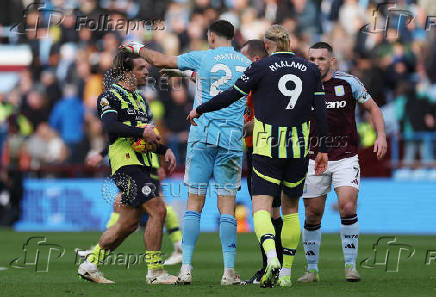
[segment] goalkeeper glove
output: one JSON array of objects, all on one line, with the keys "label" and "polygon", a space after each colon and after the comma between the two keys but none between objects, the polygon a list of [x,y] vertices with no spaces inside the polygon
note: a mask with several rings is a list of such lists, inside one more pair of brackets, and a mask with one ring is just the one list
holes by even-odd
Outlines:
[{"label": "goalkeeper glove", "polygon": [[125,50],[131,53],[140,54],[140,50],[145,47],[142,43],[137,42],[133,41],[126,41],[121,44],[119,48],[123,50]]}]

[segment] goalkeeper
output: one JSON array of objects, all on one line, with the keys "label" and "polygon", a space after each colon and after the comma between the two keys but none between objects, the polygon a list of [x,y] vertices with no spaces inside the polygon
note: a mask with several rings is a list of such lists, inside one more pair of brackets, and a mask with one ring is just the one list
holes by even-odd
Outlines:
[{"label": "goalkeeper", "polygon": [[140,128],[136,127],[150,122],[152,115],[144,99],[137,90],[138,86],[145,85],[148,73],[146,61],[139,56],[121,50],[114,58],[112,72],[115,77],[116,84],[99,96],[97,103],[98,113],[109,136],[109,158],[114,181],[122,193],[121,200],[122,205],[117,222],[104,233],[93,251],[79,267],[78,274],[84,279],[99,283],[114,283],[104,277],[98,270],[97,265],[103,263],[105,257],[119,246],[129,234],[136,230],[138,224],[142,214],[147,213],[149,217],[144,235],[144,240],[146,247],[146,261],[148,270],[146,278],[146,282],[150,284],[175,284],[177,276],[170,275],[164,270],[161,254],[162,230],[166,213],[165,203],[159,196],[159,184],[150,176],[152,168],[151,152],[135,152],[131,145],[131,139],[143,138],[149,147],[159,155],[164,155],[170,174],[175,169],[175,158],[173,152],[165,146],[159,143],[160,137],[153,131],[153,127]]}]

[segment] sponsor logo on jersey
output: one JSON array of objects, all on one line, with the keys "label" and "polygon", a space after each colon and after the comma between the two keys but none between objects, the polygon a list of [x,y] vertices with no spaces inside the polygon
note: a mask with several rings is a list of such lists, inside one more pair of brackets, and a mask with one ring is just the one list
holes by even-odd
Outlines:
[{"label": "sponsor logo on jersey", "polygon": [[334,87],[335,93],[335,95],[340,97],[345,95],[345,90],[343,85],[339,85]]},{"label": "sponsor logo on jersey", "polygon": [[128,114],[130,115],[134,115],[138,114],[139,115],[144,115],[145,117],[146,113],[140,110],[136,110],[132,108],[128,108],[127,111]]},{"label": "sponsor logo on jersey", "polygon": [[334,101],[326,102],[326,108],[329,109],[340,108],[344,108],[346,105],[347,104],[345,100],[341,100],[343,101]]}]

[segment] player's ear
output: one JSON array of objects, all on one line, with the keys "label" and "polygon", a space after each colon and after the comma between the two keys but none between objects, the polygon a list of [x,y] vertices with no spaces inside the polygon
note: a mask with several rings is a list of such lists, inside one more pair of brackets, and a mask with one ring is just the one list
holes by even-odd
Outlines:
[{"label": "player's ear", "polygon": [[269,46],[269,43],[265,40],[264,39],[264,44],[266,52],[269,54],[269,48],[270,50]]},{"label": "player's ear", "polygon": [[216,37],[214,32],[210,31],[208,32],[209,36],[209,39],[211,43],[214,43],[215,41],[215,37]]},{"label": "player's ear", "polygon": [[333,56],[332,56],[331,60],[330,64],[331,62],[331,66],[335,66],[337,62],[336,58]]}]

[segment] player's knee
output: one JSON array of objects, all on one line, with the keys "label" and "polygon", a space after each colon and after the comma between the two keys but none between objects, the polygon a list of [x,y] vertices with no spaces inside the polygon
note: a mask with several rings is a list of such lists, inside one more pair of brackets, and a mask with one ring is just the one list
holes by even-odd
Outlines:
[{"label": "player's knee", "polygon": [[347,202],[340,205],[340,212],[342,217],[348,217],[353,215],[357,212],[356,211],[355,203],[350,201],[351,202]]},{"label": "player's knee", "polygon": [[319,224],[321,221],[323,213],[323,210],[319,208],[312,207],[308,207],[310,208],[306,209],[306,219],[307,223],[312,224]]},{"label": "player's knee", "polygon": [[149,216],[150,214],[150,216],[163,221],[165,219],[166,213],[166,207],[164,202],[159,199],[159,200],[154,201],[156,202],[150,210],[151,210]]}]

